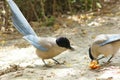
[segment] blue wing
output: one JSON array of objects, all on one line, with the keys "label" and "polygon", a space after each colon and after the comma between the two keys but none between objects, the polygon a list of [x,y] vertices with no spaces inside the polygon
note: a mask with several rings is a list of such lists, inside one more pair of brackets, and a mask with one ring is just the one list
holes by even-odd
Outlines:
[{"label": "blue wing", "polygon": [[12,20],[15,28],[23,35],[24,35],[24,39],[25,39],[31,44],[40,50],[44,51],[48,50],[47,49],[40,45],[39,42],[38,36],[36,34],[28,22],[25,18],[22,13],[17,6],[13,0],[7,0],[9,5],[11,9],[12,15]]},{"label": "blue wing", "polygon": [[40,50],[45,51],[47,51],[47,49],[43,47],[39,44],[38,37],[37,37],[33,35],[29,35],[22,37],[25,39],[34,46]]},{"label": "blue wing", "polygon": [[110,43],[120,40],[120,34],[116,35],[118,34],[111,36],[108,38],[109,39],[100,44],[100,46],[103,46]]}]

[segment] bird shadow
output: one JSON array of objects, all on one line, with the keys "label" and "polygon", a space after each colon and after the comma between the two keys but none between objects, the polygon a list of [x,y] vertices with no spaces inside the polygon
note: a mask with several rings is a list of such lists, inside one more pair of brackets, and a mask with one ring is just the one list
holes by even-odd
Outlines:
[{"label": "bird shadow", "polygon": [[53,65],[47,65],[49,66],[43,65],[37,65],[33,67],[35,68],[44,70],[51,69],[59,69],[68,68],[72,68],[68,66],[67,66],[64,64],[55,64]]}]

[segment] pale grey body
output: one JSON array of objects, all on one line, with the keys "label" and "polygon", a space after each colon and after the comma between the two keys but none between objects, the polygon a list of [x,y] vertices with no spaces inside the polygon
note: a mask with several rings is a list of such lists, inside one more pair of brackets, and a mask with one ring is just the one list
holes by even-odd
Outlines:
[{"label": "pale grey body", "polygon": [[[94,58],[97,59],[100,54],[101,56],[101,54],[105,56],[106,57],[110,55],[112,55],[112,57],[116,54],[120,47],[120,41],[119,34],[100,34],[102,35],[98,35],[93,42],[91,46],[91,53]],[[103,45],[101,47],[101,44],[105,44]],[[110,39],[112,40],[110,41]],[[109,42],[107,42],[108,40]],[[117,36],[119,37],[116,37]],[[112,38],[114,39],[112,39],[111,38]]]},{"label": "pale grey body", "polygon": [[39,39],[39,43],[44,47],[48,49],[47,51],[42,51],[36,48],[36,53],[40,58],[45,59],[49,59],[54,57],[58,55],[68,49],[61,47],[59,47],[56,43],[56,38],[47,37],[49,38],[45,37],[40,37]]},{"label": "pale grey body", "polygon": [[24,39],[25,39],[36,48],[36,53],[38,56],[38,57],[42,58],[43,62],[45,63],[44,59],[50,59],[50,58],[54,60],[54,61],[58,63],[58,61],[52,58],[58,55],[68,49],[74,50],[73,49],[70,44],[69,40],[65,37],[61,37],[57,38],[48,37],[42,38],[44,37],[38,37],[37,35],[32,28],[26,19],[23,15],[21,11],[20,11],[18,7],[13,0],[7,0],[8,3],[10,7],[12,15],[12,20],[15,28],[22,34]]}]

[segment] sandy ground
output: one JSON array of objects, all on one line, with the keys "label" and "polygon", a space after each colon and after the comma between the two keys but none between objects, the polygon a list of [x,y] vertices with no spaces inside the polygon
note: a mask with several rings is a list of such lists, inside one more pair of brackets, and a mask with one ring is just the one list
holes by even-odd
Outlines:
[{"label": "sandy ground", "polygon": [[60,62],[65,64],[57,65],[51,60],[46,60],[47,63],[53,67],[47,68],[49,67],[44,67],[44,65],[41,59],[36,56],[34,47],[33,46],[19,47],[14,44],[21,44],[23,45],[27,43],[27,42],[22,39],[15,40],[9,42],[13,44],[12,45],[6,46],[0,48],[0,80],[120,80],[120,61],[119,56],[120,58],[120,52],[118,52],[114,58],[113,58],[111,63],[107,64],[104,64],[104,62],[108,59],[104,59],[99,63],[102,65],[100,69],[95,70],[91,70],[89,67],[89,64],[90,60],[88,56],[88,49],[90,45],[95,37],[96,36],[100,34],[114,34],[119,33],[120,29],[120,16],[107,17],[103,16],[99,16],[97,17],[91,21],[87,22],[87,23],[82,25],[74,23],[68,27],[64,27],[59,29],[51,34],[46,34],[46,36],[65,36],[69,38],[71,42],[71,44],[75,47],[75,51],[66,51],[59,55],[54,58]]}]

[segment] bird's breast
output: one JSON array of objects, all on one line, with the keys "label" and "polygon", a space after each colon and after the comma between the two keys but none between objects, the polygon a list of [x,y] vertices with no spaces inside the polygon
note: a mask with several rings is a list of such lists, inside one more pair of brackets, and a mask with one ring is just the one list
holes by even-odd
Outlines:
[{"label": "bird's breast", "polygon": [[52,58],[60,54],[66,50],[65,48],[59,47],[51,47],[53,48],[49,48],[48,51],[41,51],[38,49],[36,49],[36,52],[37,56],[43,59],[47,59]]}]

